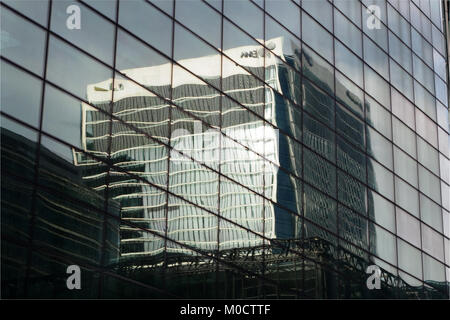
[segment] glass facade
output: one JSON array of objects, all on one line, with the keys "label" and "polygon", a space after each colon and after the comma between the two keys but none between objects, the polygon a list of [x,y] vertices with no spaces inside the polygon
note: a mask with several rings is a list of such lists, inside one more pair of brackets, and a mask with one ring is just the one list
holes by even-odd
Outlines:
[{"label": "glass facade", "polygon": [[[79,0],[1,0],[1,297],[14,298],[450,298],[450,157],[447,42],[443,0]],[[71,290],[66,286],[67,268],[74,265],[81,269],[81,290]],[[369,265],[380,269],[381,289],[371,289],[367,284]]]}]

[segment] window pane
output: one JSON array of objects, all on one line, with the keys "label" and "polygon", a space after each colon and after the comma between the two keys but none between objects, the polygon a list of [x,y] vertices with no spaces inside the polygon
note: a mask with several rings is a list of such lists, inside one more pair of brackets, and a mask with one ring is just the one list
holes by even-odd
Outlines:
[{"label": "window pane", "polygon": [[416,132],[428,142],[434,146],[436,149],[438,145],[437,140],[437,127],[435,123],[431,120],[422,112],[418,109],[416,109]]},{"label": "window pane", "polygon": [[[5,149],[10,147],[14,148],[14,152],[17,148],[17,144],[12,143],[18,140],[13,137],[10,139],[6,136],[12,136],[15,134],[24,138],[26,140],[34,142],[36,145],[37,139],[37,132],[26,127],[14,121],[2,116],[0,119],[0,125],[2,132],[2,139],[4,139],[2,142],[2,155],[5,156],[6,154]],[[29,148],[27,152],[28,152],[29,158],[30,163],[34,162],[35,154],[35,148]],[[30,174],[30,180],[33,179],[34,173],[34,169],[27,172],[22,172],[22,176],[23,174],[27,175]],[[3,170],[7,171],[6,165]],[[31,197],[27,199],[31,200]],[[11,144],[8,146],[6,145]]]},{"label": "window pane", "polygon": [[435,82],[436,94],[436,98],[440,100],[444,105],[448,106],[447,86],[445,82],[436,75],[435,76]]},{"label": "window pane", "polygon": [[350,176],[339,170],[338,171],[338,199],[344,204],[356,211],[362,214],[366,214],[366,187],[355,179]]},{"label": "window pane", "polygon": [[368,178],[369,186],[376,191],[393,201],[394,197],[393,174],[389,171],[373,160],[368,157]]},{"label": "window pane", "polygon": [[398,91],[393,88],[392,87],[391,92],[392,112],[400,119],[407,124],[410,128],[414,129],[415,128],[414,105],[407,99]]},{"label": "window pane", "polygon": [[394,146],[394,163],[395,173],[418,189],[417,165],[416,161],[398,148]]},{"label": "window pane", "polygon": [[445,38],[443,34],[433,25],[432,27],[432,31],[433,45],[442,55],[445,55]]},{"label": "window pane", "polygon": [[419,248],[421,247],[420,230],[420,221],[403,210],[398,207],[397,206],[396,211],[397,234],[405,240]]},{"label": "window pane", "polygon": [[411,76],[409,74],[399,67],[399,65],[391,59],[390,60],[390,65],[391,83],[401,92],[408,98],[411,100],[415,99],[414,98],[413,93],[413,80]]},{"label": "window pane", "polygon": [[304,45],[302,47],[302,62],[303,72],[306,77],[311,80],[322,89],[331,94],[334,94],[334,74],[333,67],[326,60],[322,58]]},{"label": "window pane", "polygon": [[[266,14],[265,21],[265,35],[266,47],[270,47],[271,51],[280,56],[289,57],[286,61],[290,65],[294,67],[295,69],[300,70],[300,63],[301,41],[296,37],[300,37],[300,31],[297,32],[295,36]],[[282,48],[273,47],[277,40],[282,44]],[[280,39],[274,39],[276,38],[282,38]]]},{"label": "window pane", "polygon": [[296,5],[290,1],[268,0],[265,3],[265,9],[269,14],[290,31],[296,36],[300,37],[300,8]]},{"label": "window pane", "polygon": [[426,195],[436,202],[440,204],[441,203],[441,199],[440,184],[439,178],[435,176],[429,171],[423,167],[424,166],[419,165],[419,190]]},{"label": "window pane", "polygon": [[334,0],[334,6],[339,9],[352,21],[358,26],[361,26],[361,5],[359,2],[355,2],[346,0]]},{"label": "window pane", "polygon": [[439,150],[440,152],[448,157],[450,157],[450,137],[445,131],[440,128],[438,128],[439,148]]},{"label": "window pane", "polygon": [[[23,0],[19,1],[15,0],[4,0],[3,2],[22,13],[33,20],[44,26],[47,26],[48,20],[48,0],[37,0],[39,1]],[[6,10],[4,7],[2,10]],[[3,22],[2,27],[3,29]],[[3,15],[2,18],[3,21]]]},{"label": "window pane", "polygon": [[306,11],[313,17],[319,21],[319,23],[326,27],[332,33],[332,7],[330,3],[326,0],[302,0],[302,8]]},{"label": "window pane", "polygon": [[306,149],[304,151],[304,175],[305,181],[313,185],[324,192],[334,197],[336,193],[336,168],[328,162],[321,158],[317,155]]},{"label": "window pane", "polygon": [[443,222],[442,211],[438,204],[437,204],[427,197],[421,194],[420,197],[420,206],[421,218],[423,221],[442,233],[443,231]]},{"label": "window pane", "polygon": [[413,157],[416,158],[416,150],[415,133],[397,119],[393,117],[393,142]]},{"label": "window pane", "polygon": [[368,241],[367,237],[368,223],[367,219],[361,216],[356,214],[347,208],[340,205],[338,206],[339,228],[339,232],[340,236],[351,243],[355,244],[367,250],[368,248]]},{"label": "window pane", "polygon": [[[365,99],[366,115],[366,119],[367,123],[376,129],[380,132],[385,136],[390,139],[392,138],[391,119],[391,115],[389,112],[373,99],[366,95]],[[394,103],[393,106],[394,109]]]},{"label": "window pane", "polygon": [[432,93],[436,92],[435,91],[434,84],[434,74],[432,70],[428,67],[415,55],[413,55],[413,63],[414,77]]},{"label": "window pane", "polygon": [[172,16],[173,14],[173,4],[174,0],[148,0],[152,3],[159,8],[164,11],[168,14]]},{"label": "window pane", "polygon": [[400,268],[420,279],[422,278],[422,269],[421,256],[421,252],[407,243],[399,239],[398,238],[397,244],[398,242],[399,258],[398,256],[399,264],[399,268]]},{"label": "window pane", "polygon": [[412,48],[413,52],[423,59],[429,66],[432,66],[432,61],[433,57],[432,48],[418,32],[413,29],[412,30]]},{"label": "window pane", "polygon": [[41,75],[43,73],[45,45],[46,36],[45,32],[6,8],[2,7],[1,12],[1,26],[2,30],[1,41],[1,55],[13,61],[35,73]]},{"label": "window pane", "polygon": [[387,82],[370,68],[366,64],[364,67],[364,76],[365,80],[364,83],[366,92],[370,94],[373,97],[386,108],[390,109],[390,99],[389,86]]},{"label": "window pane", "polygon": [[264,18],[263,11],[256,6],[252,3],[248,1],[224,1],[224,14],[244,30],[252,36],[257,39],[262,41],[264,36],[263,31]]},{"label": "window pane", "polygon": [[[212,84],[218,86],[218,79],[220,78],[221,70],[220,64],[221,58],[218,52],[212,48],[200,39],[176,23],[175,27],[174,44],[174,59],[180,64],[199,77]],[[198,62],[202,60],[194,59],[186,59],[192,57],[203,57],[204,61],[202,64]],[[208,68],[203,67],[207,62]]]},{"label": "window pane", "polygon": [[433,50],[433,56],[434,66],[434,70],[441,78],[445,80],[446,79],[446,75],[445,60],[434,48]]},{"label": "window pane", "polygon": [[335,136],[332,131],[322,124],[308,115],[304,113],[304,121],[303,125],[304,135],[304,140],[305,144],[331,161],[335,161],[334,148],[334,138]]},{"label": "window pane", "polygon": [[436,283],[443,283],[445,278],[445,276],[444,265],[435,259],[426,254],[422,254],[423,258],[423,259],[424,281],[428,281]]},{"label": "window pane", "polygon": [[354,82],[361,87],[363,86],[363,64],[361,60],[349,50],[338,41],[335,41],[335,66],[349,78]]},{"label": "window pane", "polygon": [[450,130],[449,116],[449,112],[447,108],[441,103],[438,100],[436,104],[437,106],[437,121],[440,126],[447,132],[449,132]]},{"label": "window pane", "polygon": [[441,191],[442,203],[442,207],[448,210],[450,210],[450,186],[445,183],[446,182],[441,181]]},{"label": "window pane", "polygon": [[439,175],[439,162],[438,151],[429,144],[426,141],[419,137],[417,137],[417,139],[418,161],[428,169],[432,171],[434,174]]},{"label": "window pane", "polygon": [[401,18],[400,14],[389,5],[388,6],[388,18],[389,28],[405,43],[409,46],[410,46],[410,26],[408,22],[402,17]]},{"label": "window pane", "polygon": [[440,165],[440,170],[441,176],[440,174],[441,179],[447,183],[448,184],[450,184],[450,160],[445,157],[444,155],[440,154],[439,153]]},{"label": "window pane", "polygon": [[83,5],[79,4],[82,17],[82,22],[80,22],[80,30],[72,30],[67,27],[67,22],[68,16],[65,10],[74,2],[65,0],[53,1],[52,9],[51,30],[74,44],[108,64],[112,66],[113,62],[114,35],[115,37],[114,25]]},{"label": "window pane", "polygon": [[392,144],[388,140],[367,125],[367,152],[378,161],[387,167],[392,170],[393,168],[392,148]]},{"label": "window pane", "polygon": [[338,101],[344,105],[350,110],[362,118],[364,113],[363,103],[364,95],[363,91],[353,83],[340,73],[341,72],[336,71],[336,97]]},{"label": "window pane", "polygon": [[443,237],[438,233],[427,226],[421,223],[422,233],[422,246],[424,251],[437,258],[442,261],[444,261]]},{"label": "window pane", "polygon": [[[116,68],[141,85],[146,87],[155,93],[167,98],[170,96],[169,89],[171,79],[171,65],[168,60],[142,42],[137,40],[126,33],[119,30],[117,37]],[[124,89],[128,91],[131,88],[144,92],[144,96],[151,94],[143,88],[136,88],[132,83],[130,87]]]},{"label": "window pane", "polygon": [[303,82],[303,107],[306,111],[322,121],[331,127],[334,127],[334,108],[334,100],[327,94],[314,85],[308,80],[304,79]]},{"label": "window pane", "polygon": [[[241,67],[236,66],[236,70],[243,68],[259,77],[259,79],[263,80],[267,77],[266,73],[271,75],[272,68],[268,68],[267,72],[265,72],[263,68],[265,59],[254,59],[255,56],[260,57],[262,53],[260,44],[228,21],[224,20],[223,37],[223,46],[225,50],[225,54],[235,61],[225,59],[224,64],[230,64],[229,73],[237,73],[231,68],[231,64],[236,65],[236,61],[241,63]],[[198,40],[191,44],[189,38],[193,38],[192,34],[188,39],[183,39],[183,35],[188,31],[184,31],[179,38],[181,45],[179,49],[180,54],[183,54],[183,46],[192,46],[194,48],[202,49],[203,53],[200,55],[210,55],[209,59],[215,60],[220,57],[217,52],[214,52],[210,47],[206,47],[203,43]],[[257,64],[255,65],[249,62],[253,60]],[[275,48],[275,52],[278,54],[278,48]],[[266,54],[272,56],[268,51]],[[198,66],[199,69],[202,66]]]},{"label": "window pane", "polygon": [[378,224],[384,227],[392,232],[395,232],[395,215],[394,206],[391,202],[387,200],[377,193],[369,189],[368,194],[368,209],[369,217]]},{"label": "window pane", "polygon": [[337,165],[342,169],[362,181],[366,181],[366,157],[363,152],[359,150],[352,145],[348,143],[338,136],[337,139]]},{"label": "window pane", "polygon": [[364,35],[364,59],[366,63],[385,78],[389,80],[388,59],[387,55],[377,46],[368,38]]},{"label": "window pane", "polygon": [[1,63],[1,110],[7,114],[11,115],[39,129],[39,119],[42,90],[42,82],[38,79],[18,69],[2,60]]},{"label": "window pane", "polygon": [[110,18],[110,19],[115,20],[116,18],[116,4],[117,6],[116,0],[103,0],[99,1],[93,0],[86,0],[86,3],[90,5]]},{"label": "window pane", "polygon": [[400,206],[405,210],[419,219],[419,195],[418,191],[397,177],[395,179],[395,193],[396,203]]},{"label": "window pane", "polygon": [[333,37],[323,28],[316,22],[306,14],[304,12],[302,15],[302,38],[304,42],[326,59],[331,62],[333,62]]},{"label": "window pane", "polygon": [[396,61],[398,63],[410,73],[412,74],[412,54],[410,49],[404,44],[391,32],[389,32],[389,50],[390,54]]},{"label": "window pane", "polygon": [[[50,85],[46,85],[45,92],[45,97],[43,123],[43,130],[76,147],[83,148],[82,146],[88,144],[89,137],[83,141],[81,133],[84,129],[82,123],[82,117],[84,112],[88,113],[92,112],[97,114],[100,117],[96,120],[103,122],[105,127],[109,128],[109,117],[97,111],[93,108],[83,104],[78,100],[66,94]],[[101,139],[94,142],[98,145],[104,145],[100,151],[107,152],[108,134]],[[71,162],[74,161],[71,150],[67,148],[68,152],[63,156]],[[90,109],[93,111],[88,111]]]},{"label": "window pane", "polygon": [[[188,28],[217,48],[221,48],[221,16],[206,4],[199,0],[190,0],[188,1],[177,1],[175,8],[175,18],[183,23]],[[155,24],[155,22],[147,19],[150,23]],[[133,12],[137,11],[135,7]],[[170,39],[169,35],[166,39]]]},{"label": "window pane", "polygon": [[[51,81],[76,95],[80,98],[85,99],[89,90],[97,91],[96,88],[88,85],[108,80],[112,78],[112,70],[80,52],[71,46],[53,37],[50,36],[47,71],[47,78]],[[104,84],[107,87],[98,89],[99,90],[105,89],[109,91],[109,85]],[[66,62],[71,60],[71,64]],[[111,94],[111,90],[107,93]]]},{"label": "window pane", "polygon": [[397,258],[396,253],[395,237],[390,233],[386,231],[378,226],[372,224],[369,226],[370,234],[370,251],[374,254],[392,264],[396,265]]},{"label": "window pane", "polygon": [[428,115],[431,119],[436,120],[436,109],[435,104],[436,100],[431,93],[430,93],[421,85],[416,81],[414,81],[414,99],[415,103],[424,113]]},{"label": "window pane", "polygon": [[[141,0],[137,1],[134,0],[130,1],[120,1],[119,18],[119,24],[136,35],[141,39],[171,57],[172,31],[172,22],[170,19],[157,9]],[[159,28],[153,28],[156,24]]]},{"label": "window pane", "polygon": [[337,206],[336,201],[328,197],[324,194],[308,186],[305,186],[305,216],[327,230],[337,233]]},{"label": "window pane", "polygon": [[[362,53],[362,38],[361,31],[356,28],[347,18],[338,11],[334,9],[334,28],[335,36],[339,39],[351,49],[359,56],[361,57]],[[348,0],[343,1],[350,3]]]}]

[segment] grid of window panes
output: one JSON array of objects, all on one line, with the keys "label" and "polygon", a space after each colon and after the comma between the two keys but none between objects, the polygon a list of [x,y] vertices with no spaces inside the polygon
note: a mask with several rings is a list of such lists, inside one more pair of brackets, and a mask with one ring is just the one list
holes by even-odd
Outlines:
[{"label": "grid of window panes", "polygon": [[[273,297],[315,298],[404,297],[448,297],[450,277],[450,169],[447,55],[443,2],[436,0],[137,0],[25,1],[1,0],[2,254],[2,293],[12,297],[44,295],[58,297],[216,297],[220,298]],[[78,264],[95,290],[80,293],[61,288],[67,265]],[[383,282],[382,294],[366,289],[366,266],[377,264],[395,283]],[[326,273],[328,287],[318,292],[312,270]],[[310,248],[317,240],[327,252],[326,260]],[[189,139],[195,146],[187,152],[185,144]]]}]

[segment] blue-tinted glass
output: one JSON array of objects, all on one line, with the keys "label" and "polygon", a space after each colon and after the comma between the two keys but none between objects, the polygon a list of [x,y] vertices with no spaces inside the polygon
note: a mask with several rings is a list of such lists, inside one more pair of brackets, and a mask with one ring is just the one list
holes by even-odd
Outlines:
[{"label": "blue-tinted glass", "polygon": [[[336,10],[334,10],[334,28],[335,36],[340,40],[358,55],[361,56],[362,54],[362,40],[361,31],[352,24],[346,17]],[[344,0],[343,2],[350,3],[348,0]]]},{"label": "blue-tinted glass", "polygon": [[322,27],[310,17],[304,13],[302,15],[302,38],[304,42],[326,59],[331,62],[333,61],[333,37]]},{"label": "blue-tinted glass", "polygon": [[296,36],[300,37],[300,8],[291,1],[267,0],[265,3],[265,10],[275,19]]},{"label": "blue-tinted glass", "polygon": [[363,85],[363,64],[361,60],[349,50],[343,46],[339,41],[335,41],[335,66],[349,78],[359,86],[362,87]]},{"label": "blue-tinted glass", "polygon": [[1,64],[1,110],[6,113],[37,128],[39,127],[39,114],[42,92],[42,82],[38,79],[26,73],[7,63],[2,61]]},{"label": "blue-tinted glass", "polygon": [[47,26],[48,20],[48,6],[49,4],[48,0],[4,0],[5,3],[35,21],[44,26]]},{"label": "blue-tinted glass", "polygon": [[44,58],[46,33],[40,28],[27,21],[6,8],[2,8],[1,13],[1,26],[2,30],[1,39],[1,55],[40,75],[43,74]]},{"label": "blue-tinted glass", "polygon": [[106,63],[112,65],[113,61],[114,35],[114,25],[83,5],[79,5],[80,15],[80,24],[79,29],[75,28],[68,28],[68,16],[66,12],[67,8],[72,4],[72,1],[61,0],[52,2],[52,9],[51,30]]},{"label": "blue-tinted glass", "polygon": [[[129,1],[120,1],[119,18],[118,23],[149,44],[169,56],[171,56],[172,30],[172,21],[156,8],[141,0],[133,0]],[[156,24],[159,28],[153,28]]]},{"label": "blue-tinted glass", "polygon": [[[354,22],[357,26],[361,26],[361,5],[359,2],[355,2],[346,0],[334,0],[334,6],[344,13],[347,17],[349,19]],[[336,27],[335,30],[336,32]]]},{"label": "blue-tinted glass", "polygon": [[302,8],[318,21],[321,25],[325,26],[331,33],[333,27],[332,24],[332,5],[326,0],[302,0]]}]

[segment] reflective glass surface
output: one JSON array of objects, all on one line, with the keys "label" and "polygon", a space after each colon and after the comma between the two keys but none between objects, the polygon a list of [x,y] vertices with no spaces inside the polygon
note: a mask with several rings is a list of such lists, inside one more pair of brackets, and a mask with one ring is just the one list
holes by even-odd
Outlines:
[{"label": "reflective glass surface", "polygon": [[[450,153],[446,34],[443,9],[436,0],[151,0],[1,1],[1,164],[2,298],[69,298],[300,299],[372,299],[449,299],[450,265]],[[67,290],[66,283],[68,265],[78,265],[82,273],[82,290]],[[365,269],[372,264],[380,269],[382,290],[367,290]]]}]

